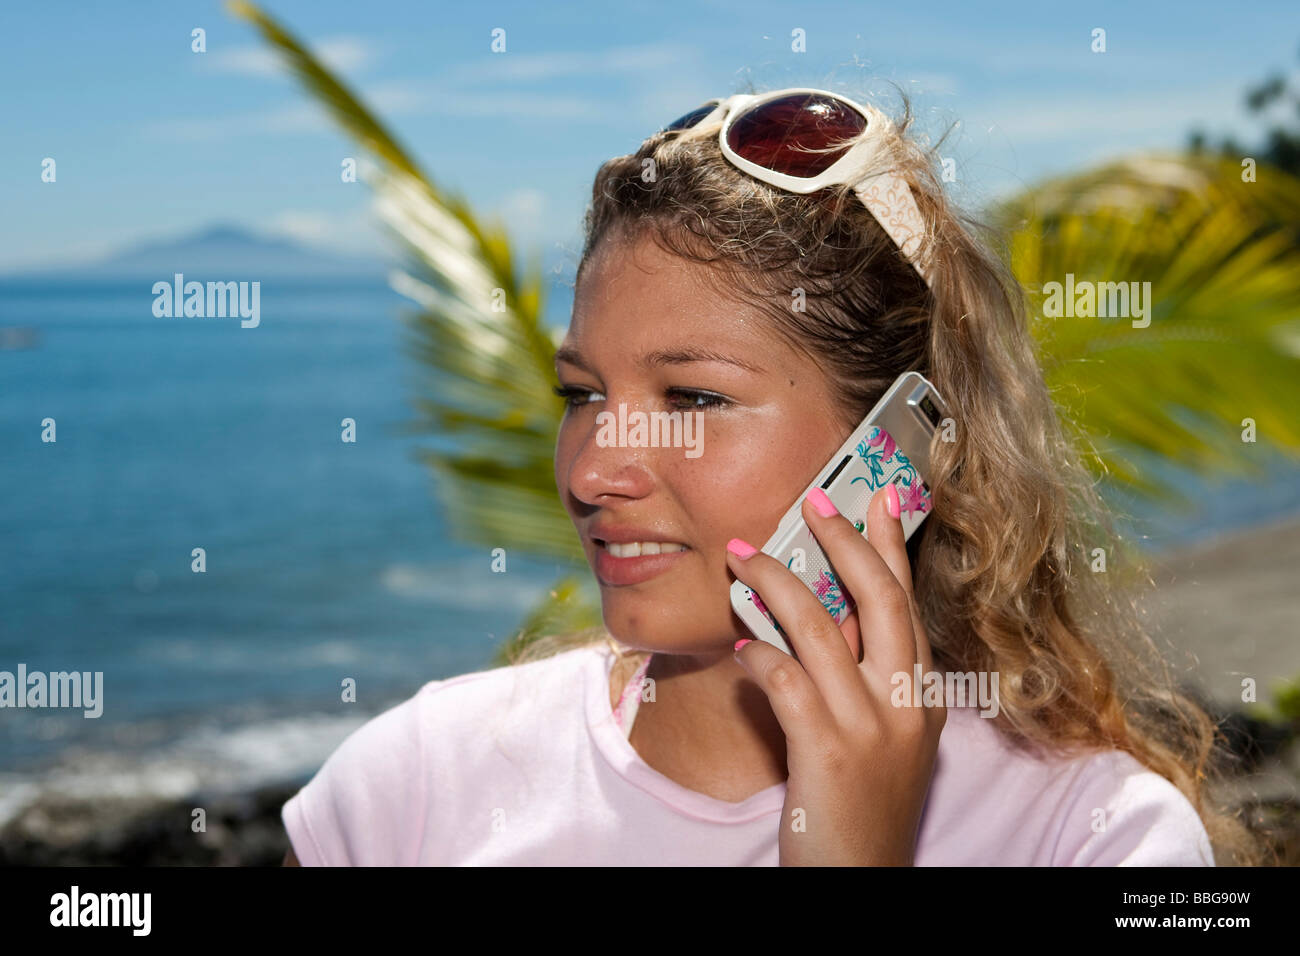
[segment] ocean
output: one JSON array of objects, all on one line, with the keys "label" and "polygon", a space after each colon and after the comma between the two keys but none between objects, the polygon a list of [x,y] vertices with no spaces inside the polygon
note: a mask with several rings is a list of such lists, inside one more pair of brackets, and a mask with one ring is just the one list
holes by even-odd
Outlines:
[{"label": "ocean", "polygon": [[[482,668],[562,569],[510,554],[506,574],[491,573],[488,550],[448,540],[430,473],[411,456],[437,440],[397,432],[411,420],[417,363],[403,351],[398,309],[411,305],[380,283],[263,283],[259,327],[242,329],[238,318],[154,318],[149,283],[10,283],[0,284],[0,327],[32,329],[32,347],[0,350],[0,671],[103,671],[103,715],[86,719],[81,711],[0,709],[0,823],[35,795],[51,789],[75,795],[172,796],[200,787],[239,789],[311,773],[349,730],[431,680]],[[343,418],[356,420],[357,442],[340,441]],[[206,573],[190,570],[194,548],[206,549]],[[356,681],[357,701],[343,703],[341,681]],[[54,419],[57,442],[41,441],[43,420]]]},{"label": "ocean", "polygon": [[[310,775],[349,731],[430,681],[481,668],[563,569],[512,555],[507,575],[491,574],[487,550],[448,540],[430,474],[412,455],[436,439],[403,435],[419,368],[404,350],[397,311],[410,304],[379,283],[344,282],[265,285],[258,328],[243,328],[237,319],[154,318],[149,282],[50,283],[0,282],[0,328],[8,327],[0,354],[0,670],[104,672],[103,715],[93,720],[69,710],[0,710],[0,826],[28,803],[46,796],[178,798],[200,789],[236,791]],[[1189,484],[1194,507],[1185,513],[1146,515],[1141,529],[1158,548],[1184,545],[1300,510],[1300,468],[1279,462],[1266,481]],[[572,292],[557,284],[548,319],[567,320]],[[343,418],[357,421],[357,443],[339,440]],[[190,570],[194,548],[206,549],[206,573]],[[341,700],[341,680],[356,680],[356,703]],[[40,440],[45,418],[56,421],[57,442]]]}]

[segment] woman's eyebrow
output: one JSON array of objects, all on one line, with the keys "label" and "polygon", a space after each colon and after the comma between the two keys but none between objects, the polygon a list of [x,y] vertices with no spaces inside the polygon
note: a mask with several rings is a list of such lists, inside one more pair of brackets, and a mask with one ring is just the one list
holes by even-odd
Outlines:
[{"label": "woman's eyebrow", "polygon": [[[647,353],[637,360],[637,365],[643,369],[708,361],[730,364],[758,374],[765,374],[765,370],[746,361],[702,346],[683,346],[674,348],[655,350]],[[588,372],[592,371],[579,351],[572,347],[561,347],[555,354],[554,361],[557,363],[562,361]]]}]

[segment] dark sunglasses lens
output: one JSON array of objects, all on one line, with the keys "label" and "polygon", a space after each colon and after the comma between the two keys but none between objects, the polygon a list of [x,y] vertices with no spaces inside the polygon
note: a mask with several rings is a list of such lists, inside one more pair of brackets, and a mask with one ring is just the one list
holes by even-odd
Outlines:
[{"label": "dark sunglasses lens", "polygon": [[[823,172],[848,151],[853,142],[867,127],[866,117],[842,100],[822,94],[797,93],[769,100],[741,113],[733,119],[727,137],[728,145],[741,157],[762,167],[794,177],[812,178]],[[807,152],[846,142],[843,148],[827,152]]]},{"label": "dark sunglasses lens", "polygon": [[663,132],[690,128],[697,124],[712,112],[716,108],[718,101],[713,100],[677,119],[662,129]]}]

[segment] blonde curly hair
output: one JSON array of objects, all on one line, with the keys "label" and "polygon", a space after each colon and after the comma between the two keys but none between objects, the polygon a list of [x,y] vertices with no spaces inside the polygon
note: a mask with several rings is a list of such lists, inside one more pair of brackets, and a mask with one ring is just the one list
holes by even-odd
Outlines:
[{"label": "blonde curly hair", "polygon": [[[585,243],[576,282],[597,244],[648,237],[687,261],[709,265],[720,289],[760,310],[785,342],[820,362],[845,412],[846,435],[903,370],[915,369],[932,381],[959,417],[955,442],[935,441],[928,480],[934,509],[909,544],[916,598],[939,670],[996,672],[1001,676],[999,730],[1019,746],[1064,756],[1094,749],[1121,749],[1174,784],[1188,798],[1207,828],[1219,865],[1273,862],[1249,826],[1210,797],[1224,770],[1223,739],[1210,715],[1177,688],[1160,653],[1140,621],[1135,592],[1154,584],[1120,536],[1077,450],[1083,438],[1067,436],[1038,364],[1023,290],[1002,259],[1004,247],[993,232],[954,207],[934,174],[937,147],[925,151],[906,135],[914,117],[903,94],[903,116],[876,161],[906,179],[926,223],[932,288],[928,288],[848,185],[802,195],[775,189],[738,171],[719,151],[716,124],[654,134],[634,153],[609,160],[598,171],[585,221]],[[533,640],[510,655],[519,664],[604,639],[624,660],[642,657],[599,628]],[[1116,573],[1094,574],[1085,559],[1093,547],[1110,544],[1125,553]],[[806,312],[790,310],[790,289],[806,291]],[[656,175],[642,177],[649,159]]]}]

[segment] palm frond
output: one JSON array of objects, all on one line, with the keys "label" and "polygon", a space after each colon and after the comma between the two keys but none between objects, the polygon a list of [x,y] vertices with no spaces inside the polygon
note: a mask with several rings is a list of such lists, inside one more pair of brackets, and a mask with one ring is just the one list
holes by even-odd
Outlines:
[{"label": "palm frond", "polygon": [[540,637],[548,635],[578,635],[603,626],[603,617],[598,603],[593,603],[584,592],[581,579],[574,577],[565,577],[556,583],[549,595],[528,617],[518,632],[499,646],[491,662],[494,667],[508,665],[520,651]]},{"label": "palm frond", "polygon": [[[1300,355],[1294,340],[1300,309],[1300,250],[1295,237],[1300,218],[1300,182],[1280,171],[1260,169],[1257,182],[1243,182],[1238,164],[1216,159],[1154,154],[1138,156],[1045,183],[1002,205],[994,214],[1012,233],[1012,269],[1031,292],[1032,326],[1048,386],[1071,422],[1095,446],[1089,466],[1144,498],[1177,495],[1133,462],[1150,454],[1196,472],[1258,473],[1265,456],[1243,453],[1243,419],[1255,421],[1260,441],[1290,452],[1300,451]],[[1079,282],[1151,282],[1149,326],[1133,327],[1130,317],[1046,317],[1043,307],[1045,283],[1064,283],[1068,272]]]},{"label": "palm frond", "polygon": [[437,476],[436,488],[454,536],[490,547],[511,547],[570,562],[583,561],[582,551],[569,518],[560,503],[552,474],[554,446],[564,403],[552,393],[555,338],[542,323],[545,292],[540,263],[534,262],[517,278],[515,255],[505,229],[480,222],[465,201],[438,189],[371,111],[290,32],[251,2],[233,0],[230,11],[254,25],[303,84],[375,163],[363,167],[363,176],[376,195],[376,209],[404,251],[404,269],[393,276],[392,286],[421,307],[402,316],[408,328],[406,347],[421,367],[419,392],[413,402],[418,418],[410,430],[445,439],[420,455]]},{"label": "palm frond", "polygon": [[[406,430],[437,437],[439,447],[424,449],[417,455],[429,468],[452,535],[469,543],[524,551],[586,569],[585,556],[568,515],[561,504],[553,475],[553,454],[563,403],[554,393],[553,355],[558,339],[543,324],[545,290],[540,262],[534,258],[518,277],[510,238],[502,226],[482,223],[463,199],[437,188],[394,137],[353,92],[277,21],[248,0],[231,0],[230,12],[253,25],[308,90],[373,161],[362,166],[363,178],[375,193],[377,211],[404,253],[404,268],[391,276],[392,287],[421,307],[402,316],[407,328],[406,350],[419,363],[419,390],[412,402],[417,418]],[[552,627],[586,626],[600,615],[587,580],[567,577],[557,583],[506,649],[513,650]]]}]

